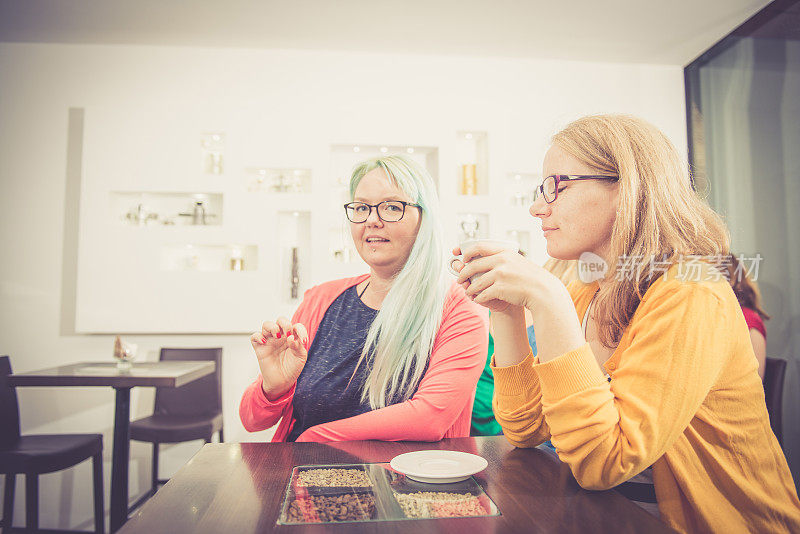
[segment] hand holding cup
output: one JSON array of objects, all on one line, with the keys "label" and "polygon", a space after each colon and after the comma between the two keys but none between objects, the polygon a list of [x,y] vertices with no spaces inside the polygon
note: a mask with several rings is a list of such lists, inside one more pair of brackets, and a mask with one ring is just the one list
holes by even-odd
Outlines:
[{"label": "hand holding cup", "polygon": [[494,311],[502,311],[508,307],[508,302],[492,299],[486,299],[481,297],[483,291],[493,285],[493,280],[482,280],[487,274],[491,274],[492,266],[502,257],[514,257],[523,258],[518,254],[519,246],[515,241],[492,239],[475,239],[465,241],[455,248],[448,264],[450,272],[458,276],[458,280],[465,289],[470,298]]}]

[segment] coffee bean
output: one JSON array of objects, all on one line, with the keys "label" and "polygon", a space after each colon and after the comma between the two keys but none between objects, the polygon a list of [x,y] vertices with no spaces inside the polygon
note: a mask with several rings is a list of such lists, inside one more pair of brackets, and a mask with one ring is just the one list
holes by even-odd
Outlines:
[{"label": "coffee bean", "polygon": [[321,495],[315,496],[305,496],[292,501],[287,510],[287,522],[297,523],[369,520],[374,518],[376,511],[374,494],[344,494],[344,495],[330,496]]}]

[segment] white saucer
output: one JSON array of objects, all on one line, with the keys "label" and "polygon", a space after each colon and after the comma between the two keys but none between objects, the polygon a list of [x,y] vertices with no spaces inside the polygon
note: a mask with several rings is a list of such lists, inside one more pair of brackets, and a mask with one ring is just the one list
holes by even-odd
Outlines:
[{"label": "white saucer", "polygon": [[410,479],[426,483],[451,483],[465,480],[473,474],[483,470],[488,466],[487,460],[482,457],[464,452],[443,450],[423,450],[402,454],[393,458],[390,463],[391,468],[405,475]]}]

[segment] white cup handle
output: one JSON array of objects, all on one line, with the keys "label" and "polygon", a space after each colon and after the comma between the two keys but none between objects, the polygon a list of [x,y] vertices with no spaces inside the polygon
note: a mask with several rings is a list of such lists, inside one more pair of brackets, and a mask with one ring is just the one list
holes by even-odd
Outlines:
[{"label": "white cup handle", "polygon": [[448,262],[447,267],[449,272],[457,277],[460,273],[454,269],[453,264],[456,260],[461,261],[463,262],[463,258],[462,254],[457,256],[453,255]]}]

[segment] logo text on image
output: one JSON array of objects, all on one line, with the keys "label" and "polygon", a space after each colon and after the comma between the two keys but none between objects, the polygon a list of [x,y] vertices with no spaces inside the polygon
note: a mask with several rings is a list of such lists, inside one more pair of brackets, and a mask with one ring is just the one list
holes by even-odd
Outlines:
[{"label": "logo text on image", "polygon": [[591,252],[583,252],[579,258],[578,263],[578,278],[584,283],[591,283],[595,281],[603,279],[606,275],[608,268],[607,262],[601,257]]}]

